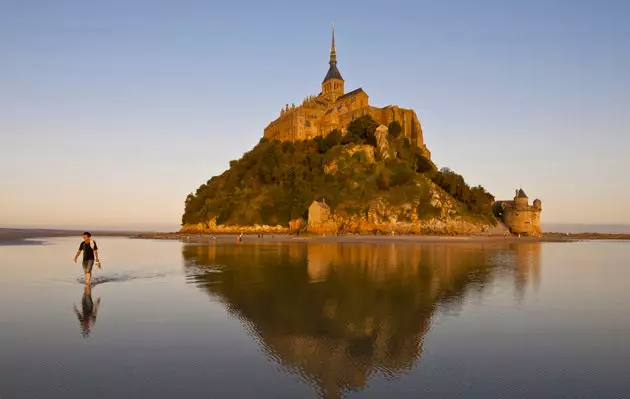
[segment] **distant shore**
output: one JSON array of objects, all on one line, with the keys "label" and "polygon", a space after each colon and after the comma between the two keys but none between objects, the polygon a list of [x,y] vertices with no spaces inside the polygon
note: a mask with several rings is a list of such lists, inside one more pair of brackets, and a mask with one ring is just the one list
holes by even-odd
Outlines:
[{"label": "distant shore", "polygon": [[[261,236],[254,234],[243,235],[243,241],[301,242],[344,242],[348,243],[357,242],[412,242],[424,243],[451,242],[566,242],[589,240],[630,240],[630,234],[617,234],[583,233],[576,234],[560,233],[546,233],[539,237],[492,235],[485,234],[467,235],[330,235],[326,236],[316,235],[265,234]],[[216,241],[223,242],[236,240],[236,234],[198,234],[175,232],[173,233],[146,233],[138,234],[136,238],[151,239],[178,240],[189,242],[211,242]]]},{"label": "distant shore", "polygon": [[[17,228],[0,228],[0,245],[17,245],[15,244],[26,245],[32,243],[32,239],[37,239],[57,237],[64,237],[75,236],[80,239],[83,231],[79,230],[47,229],[27,228],[23,229]],[[141,232],[124,231],[91,231],[94,236],[136,237]]]},{"label": "distant shore", "polygon": [[[482,243],[489,242],[567,242],[591,240],[630,240],[630,234],[582,233],[545,233],[540,237],[489,235],[480,234],[474,235],[456,235],[452,236],[440,235],[330,235],[326,236],[316,235],[264,234],[261,238],[255,234],[245,234],[243,240],[247,242],[270,242],[285,243],[308,242],[374,243],[395,242],[420,243],[452,243],[463,242],[467,243],[476,242]],[[160,232],[114,231],[92,231],[94,237],[124,237],[142,239],[176,240],[194,243],[223,242],[236,242],[236,234],[199,234],[175,232],[168,233]],[[24,245],[41,243],[37,239],[57,237],[81,236],[82,230],[27,229],[0,228],[0,245]]]}]

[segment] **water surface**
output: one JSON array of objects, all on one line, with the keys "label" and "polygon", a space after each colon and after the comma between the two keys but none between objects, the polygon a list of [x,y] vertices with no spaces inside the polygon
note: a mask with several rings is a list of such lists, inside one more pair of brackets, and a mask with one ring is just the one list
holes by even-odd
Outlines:
[{"label": "water surface", "polygon": [[104,268],[95,272],[93,288],[84,290],[80,265],[71,262],[80,238],[53,238],[44,245],[0,246],[0,398],[148,397],[272,397],[276,398],[359,397],[442,397],[464,398],[521,397],[611,398],[628,397],[630,371],[630,321],[628,279],[630,275],[630,242],[536,243],[364,244],[243,242],[196,245],[176,242],[111,238],[98,238]]}]

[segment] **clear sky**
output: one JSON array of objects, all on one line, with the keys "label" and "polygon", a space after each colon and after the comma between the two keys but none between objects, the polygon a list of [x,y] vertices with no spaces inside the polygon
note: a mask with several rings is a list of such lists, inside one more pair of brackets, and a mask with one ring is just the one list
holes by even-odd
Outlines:
[{"label": "clear sky", "polygon": [[258,143],[266,124],[278,116],[282,104],[299,103],[306,95],[317,94],[327,69],[331,21],[335,21],[338,64],[348,91],[362,86],[375,106],[394,104],[415,109],[423,126],[425,141],[436,163],[461,173],[472,184],[482,184],[499,199],[511,198],[518,187],[543,200],[543,223],[630,223],[630,1],[531,0],[525,1],[254,1],[174,1],[146,0],[72,1],[0,1],[0,225],[24,225],[86,227],[179,226],[185,196]]}]

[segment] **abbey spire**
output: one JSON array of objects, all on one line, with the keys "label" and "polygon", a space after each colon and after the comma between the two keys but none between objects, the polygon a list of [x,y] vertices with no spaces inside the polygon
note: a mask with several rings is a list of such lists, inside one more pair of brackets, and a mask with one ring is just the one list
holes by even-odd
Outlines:
[{"label": "abbey spire", "polygon": [[327,73],[323,81],[323,83],[331,79],[337,79],[343,81],[343,79],[337,67],[337,61],[335,45],[334,25],[333,23],[332,32],[332,40],[330,52],[330,58],[329,63],[330,65]]},{"label": "abbey spire", "polygon": [[335,66],[337,62],[336,58],[335,41],[334,28],[334,24],[333,22],[332,29],[332,41],[330,53],[330,59],[329,64],[335,64]]},{"label": "abbey spire", "polygon": [[[417,147],[426,158],[430,160],[430,151],[424,146],[422,128],[418,118],[413,110],[402,108],[396,105],[380,108],[370,105],[368,94],[360,87],[346,92],[345,83],[337,66],[337,43],[343,48],[350,48],[343,40],[337,42],[335,25],[333,23],[330,36],[324,31],[323,35],[328,38],[323,40],[321,57],[322,65],[325,57],[324,48],[330,49],[329,55],[327,73],[321,84],[321,91],[315,95],[307,96],[299,106],[283,107],[277,118],[268,124],[264,131],[264,137],[270,140],[290,141],[294,142],[313,139],[317,137],[324,137],[334,130],[338,130],[344,134],[349,123],[359,117],[369,115],[380,125],[388,126],[393,120],[399,122],[402,130],[399,134],[408,139],[410,143]],[[339,38],[343,39],[343,29]]]}]

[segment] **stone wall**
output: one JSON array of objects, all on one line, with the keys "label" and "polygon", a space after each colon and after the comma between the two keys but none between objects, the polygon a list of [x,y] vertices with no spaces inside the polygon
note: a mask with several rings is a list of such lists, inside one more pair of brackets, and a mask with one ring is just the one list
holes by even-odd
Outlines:
[{"label": "stone wall", "polygon": [[430,159],[430,152],[425,146],[421,124],[414,110],[401,108],[395,105],[382,108],[374,107],[369,105],[369,97],[364,91],[360,90],[355,93],[332,102],[320,95],[297,107],[284,107],[279,118],[269,124],[264,131],[264,137],[271,140],[292,141],[311,139],[317,136],[325,136],[336,128],[345,134],[348,124],[359,117],[369,115],[380,124],[387,126],[393,121],[398,121],[402,128],[402,135],[408,138],[423,151],[426,157]]},{"label": "stone wall", "polygon": [[540,219],[540,210],[530,206],[510,206],[505,209],[503,215],[504,222],[513,234],[519,234],[537,236],[541,234]]},{"label": "stone wall", "polygon": [[264,137],[271,140],[292,141],[296,139],[299,110],[298,108],[283,108],[280,117],[267,126],[264,133]]}]

